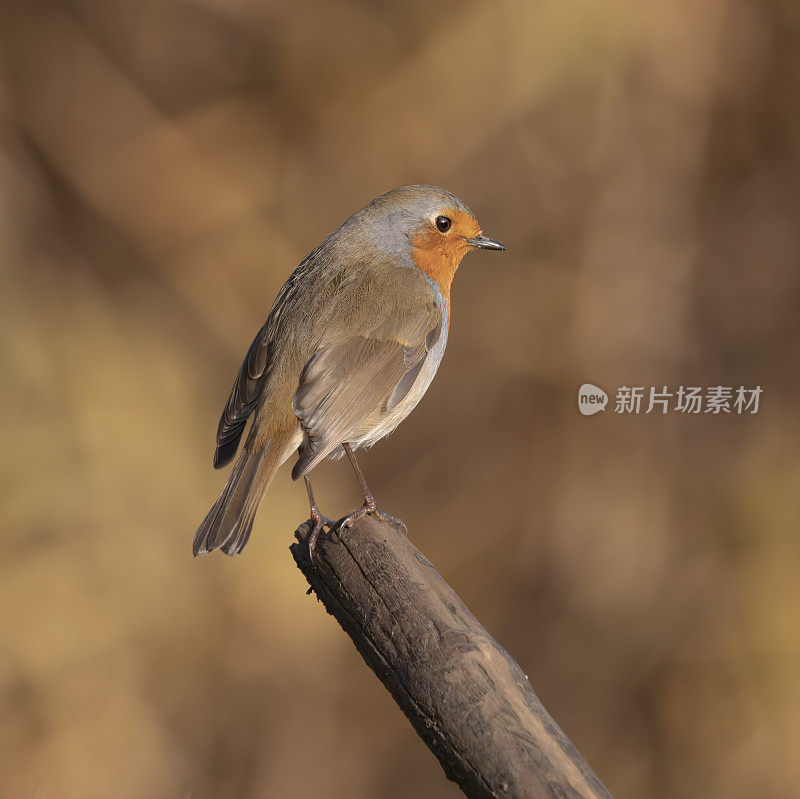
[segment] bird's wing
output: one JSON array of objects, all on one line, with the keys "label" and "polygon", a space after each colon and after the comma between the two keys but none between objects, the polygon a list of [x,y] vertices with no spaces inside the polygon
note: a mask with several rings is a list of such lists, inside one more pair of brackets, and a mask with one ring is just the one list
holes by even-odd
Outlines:
[{"label": "bird's wing", "polygon": [[271,349],[270,320],[268,320],[255,337],[248,350],[219,421],[214,459],[214,467],[218,469],[223,467],[232,460],[236,452],[249,416],[261,395],[266,378]]},{"label": "bird's wing", "polygon": [[220,469],[230,462],[235,455],[248,418],[260,399],[268,377],[276,333],[287,308],[292,306],[315,262],[316,249],[307,255],[283,285],[264,324],[250,345],[219,421],[214,459],[214,468]]},{"label": "bird's wing", "polygon": [[381,409],[391,410],[406,396],[420,371],[430,350],[441,335],[443,317],[441,307],[429,297],[401,313],[393,312],[376,324],[365,324],[360,331],[341,340],[322,340],[303,370],[293,401],[293,407],[307,435],[300,457],[292,472],[294,480],[308,472],[344,442],[363,420]]}]

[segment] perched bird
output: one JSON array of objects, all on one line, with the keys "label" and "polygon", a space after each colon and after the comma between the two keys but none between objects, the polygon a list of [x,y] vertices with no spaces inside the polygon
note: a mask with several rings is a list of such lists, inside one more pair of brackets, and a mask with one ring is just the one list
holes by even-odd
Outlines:
[{"label": "perched bird", "polygon": [[332,524],[316,507],[309,474],[324,458],[348,456],[364,495],[364,505],[342,520],[346,526],[367,513],[381,515],[352,452],[373,444],[393,431],[418,403],[435,375],[446,346],[451,312],[450,284],[463,256],[472,249],[505,250],[505,246],[485,236],[470,209],[452,193],[437,187],[417,185],[388,191],[354,214],[303,259],[280,290],[267,319],[250,346],[218,425],[214,466],[220,469],[234,459],[248,419],[252,418],[249,433],[224,490],[195,533],[193,551],[196,556],[219,548],[228,555],[240,553],[247,543],[261,498],[282,463],[299,451],[291,477],[305,479],[314,527],[308,541],[311,553],[324,526]]}]

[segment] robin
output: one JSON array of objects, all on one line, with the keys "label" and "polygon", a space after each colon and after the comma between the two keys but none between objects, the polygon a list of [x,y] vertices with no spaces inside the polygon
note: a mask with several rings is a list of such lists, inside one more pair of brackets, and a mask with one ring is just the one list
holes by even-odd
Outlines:
[{"label": "robin", "polygon": [[463,256],[472,249],[506,250],[502,244],[485,236],[471,210],[453,194],[439,187],[416,185],[387,191],[348,219],[303,259],[279,292],[266,321],[249,348],[219,422],[213,466],[219,470],[234,459],[248,419],[252,417],[249,434],[222,493],[195,533],[193,551],[197,555],[220,549],[229,556],[240,553],[246,545],[261,498],[282,463],[298,451],[291,478],[304,478],[311,509],[312,531],[308,539],[311,556],[322,528],[332,525],[316,506],[309,474],[324,458],[348,457],[364,495],[364,504],[341,521],[348,526],[367,513],[389,517],[379,510],[356,461],[354,450],[372,445],[393,431],[417,405],[434,377],[445,350],[451,313],[450,284]]}]

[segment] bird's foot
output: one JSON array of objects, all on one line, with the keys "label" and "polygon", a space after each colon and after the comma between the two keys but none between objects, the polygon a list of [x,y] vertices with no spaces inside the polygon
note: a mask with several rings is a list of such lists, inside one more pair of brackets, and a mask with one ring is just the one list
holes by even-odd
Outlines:
[{"label": "bird's foot", "polygon": [[319,538],[325,527],[328,527],[329,530],[333,528],[334,522],[323,515],[313,507],[311,515],[311,519],[313,526],[308,538],[309,558],[313,566],[315,552]]},{"label": "bird's foot", "polygon": [[379,519],[402,527],[408,536],[408,529],[402,520],[379,509],[355,458],[351,445],[346,442],[342,444],[361,487],[364,498],[364,503],[362,507],[345,517],[337,527],[337,531],[351,527],[357,521],[367,514],[375,516]]},{"label": "bird's foot", "polygon": [[377,509],[371,513],[382,521],[386,521],[402,528],[406,536],[408,536],[408,530],[404,521],[399,517],[390,514],[380,509]]},{"label": "bird's foot", "polygon": [[357,521],[366,515],[370,515],[375,517],[382,521],[387,521],[403,528],[406,535],[408,535],[408,530],[403,520],[388,513],[377,507],[374,499],[367,499],[361,507],[347,516],[337,525],[337,529],[350,528]]}]

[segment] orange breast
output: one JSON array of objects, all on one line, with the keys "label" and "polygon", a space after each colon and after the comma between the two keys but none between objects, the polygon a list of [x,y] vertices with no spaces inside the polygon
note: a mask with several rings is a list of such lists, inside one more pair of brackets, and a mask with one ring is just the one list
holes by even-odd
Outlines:
[{"label": "orange breast", "polygon": [[450,318],[450,290],[453,277],[463,257],[470,248],[465,239],[473,237],[480,233],[480,227],[472,215],[459,209],[446,209],[442,212],[451,218],[452,226],[449,232],[443,235],[433,225],[412,238],[412,256],[414,265],[437,283],[448,305],[448,322]]}]

